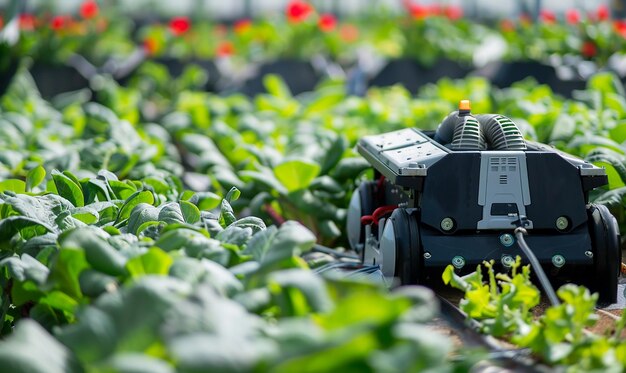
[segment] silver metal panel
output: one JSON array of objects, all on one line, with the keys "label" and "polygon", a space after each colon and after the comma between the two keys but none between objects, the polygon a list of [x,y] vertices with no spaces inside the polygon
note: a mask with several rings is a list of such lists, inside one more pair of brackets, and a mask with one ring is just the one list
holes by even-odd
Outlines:
[{"label": "silver metal panel", "polygon": [[412,129],[409,128],[382,134],[364,137],[361,142],[372,151],[383,151],[413,144],[427,142],[428,138]]},{"label": "silver metal panel", "polygon": [[364,137],[359,143],[360,148],[370,154],[376,161],[385,166],[392,172],[397,175],[408,176],[426,176],[427,172],[427,168],[445,156],[448,152],[433,142],[428,137],[413,129],[405,129],[378,135]]},{"label": "silver metal panel", "polygon": [[[483,219],[477,223],[477,229],[513,229],[512,223],[519,217],[509,216],[491,215],[491,208],[493,203],[505,203],[516,204],[519,215],[526,215],[525,206],[531,204],[525,153],[521,151],[490,151],[481,153],[480,181],[479,188],[478,204],[483,206]],[[531,222],[528,228],[533,228]]]},{"label": "silver metal panel", "polygon": [[421,171],[426,171],[427,167],[431,165],[446,155],[446,152],[430,142],[426,142],[405,147],[381,152],[381,156],[388,167],[398,171],[399,174],[406,175],[419,175]]},{"label": "silver metal panel", "polygon": [[589,167],[579,166],[580,174],[582,176],[602,176],[606,175],[606,170],[603,168],[598,167],[594,166],[595,167]]}]

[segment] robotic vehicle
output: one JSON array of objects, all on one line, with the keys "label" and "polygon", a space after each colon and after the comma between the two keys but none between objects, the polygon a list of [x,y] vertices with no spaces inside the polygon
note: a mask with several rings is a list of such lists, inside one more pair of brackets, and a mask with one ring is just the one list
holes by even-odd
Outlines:
[{"label": "robotic vehicle", "polygon": [[615,302],[621,262],[619,229],[616,220],[605,206],[589,203],[589,191],[609,183],[604,169],[540,143],[525,140],[516,124],[507,117],[496,114],[472,115],[469,101],[463,99],[458,108],[441,122],[435,132],[409,128],[362,138],[357,145],[358,152],[374,167],[375,180],[363,182],[353,193],[348,212],[347,229],[351,247],[359,253],[365,265],[379,265],[385,277],[398,277],[402,284],[421,284],[441,278],[442,269],[451,263],[459,272],[470,271],[485,260],[493,260],[505,267],[511,267],[517,255],[524,257],[512,232],[523,218],[528,234],[526,241],[546,272],[552,276],[583,284],[598,292],[602,302]]}]

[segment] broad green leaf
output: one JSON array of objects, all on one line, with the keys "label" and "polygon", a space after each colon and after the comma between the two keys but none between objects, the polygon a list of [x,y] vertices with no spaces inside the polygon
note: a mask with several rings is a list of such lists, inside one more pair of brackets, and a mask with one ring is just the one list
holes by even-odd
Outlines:
[{"label": "broad green leaf", "polygon": [[263,220],[257,217],[249,216],[235,221],[229,226],[236,226],[234,227],[244,228],[248,227],[252,229],[253,233],[256,233],[267,228]]},{"label": "broad green leaf", "polygon": [[190,224],[194,224],[200,220],[201,213],[199,209],[194,204],[187,201],[180,201],[179,203],[182,214],[185,222]]},{"label": "broad green leaf", "polygon": [[246,170],[239,172],[239,174],[243,180],[250,180],[260,184],[266,187],[270,192],[274,191],[280,194],[287,194],[288,191],[284,185],[278,180],[273,171],[269,168],[262,166],[258,166],[259,171],[246,171]]},{"label": "broad green leaf", "polygon": [[50,231],[54,231],[55,221],[57,216],[53,211],[60,211],[69,210],[75,207],[69,201],[55,194],[49,194],[41,196],[32,196],[20,194],[16,195],[6,191],[4,194],[0,194],[0,198],[22,216],[40,224]]},{"label": "broad green leaf", "polygon": [[189,201],[193,203],[198,207],[199,210],[210,210],[215,208],[220,205],[222,198],[218,195],[214,193],[210,192],[197,192]]},{"label": "broad green leaf", "polygon": [[108,183],[111,189],[118,199],[125,200],[138,190],[134,185],[128,183],[122,182],[115,180],[107,180]]},{"label": "broad green leaf", "polygon": [[78,228],[63,234],[59,239],[59,244],[65,248],[74,248],[83,250],[85,254],[85,258],[91,267],[108,275],[117,276],[126,275],[125,266],[127,259],[114,248],[104,239],[99,236],[97,228]]},{"label": "broad green leaf", "polygon": [[200,259],[201,258],[209,259],[224,266],[228,265],[231,255],[230,251],[225,248],[222,243],[215,239],[208,238],[200,234],[198,234],[188,238],[184,244],[184,251],[187,256]]},{"label": "broad green leaf", "polygon": [[9,179],[1,181],[0,182],[0,192],[10,191],[16,193],[25,193],[27,189],[26,183],[24,181],[17,179]]},{"label": "broad green leaf", "polygon": [[12,285],[10,293],[10,298],[13,305],[18,307],[31,303],[31,304],[39,302],[40,299],[44,294],[40,287],[31,281],[19,282],[21,281],[15,281]]},{"label": "broad green leaf", "polygon": [[[0,220],[0,240],[8,242],[12,237],[19,233],[22,238],[27,240],[37,236],[43,235],[49,232],[56,232],[56,229],[38,221],[32,218],[17,216],[10,216],[10,217]],[[53,226],[57,226],[55,222]]]},{"label": "broad green leaf", "polygon": [[85,269],[80,273],[79,282],[81,292],[86,296],[95,298],[105,292],[111,292],[117,290],[117,285],[116,278],[102,273],[92,269]]},{"label": "broad green leaf", "polygon": [[97,178],[93,178],[89,179],[87,183],[81,183],[83,190],[85,196],[88,197],[87,201],[91,202],[95,200],[96,196],[101,201],[108,201],[116,199],[116,197],[113,193],[106,179],[102,179],[104,178],[99,176]]},{"label": "broad green leaf", "polygon": [[340,161],[345,151],[348,146],[348,143],[346,139],[343,135],[339,134],[334,140],[322,160],[320,174],[325,175]]},{"label": "broad green leaf", "polygon": [[610,72],[601,72],[595,74],[587,80],[587,88],[592,90],[596,90],[605,93],[614,93],[625,97],[624,88],[619,79],[614,73]]},{"label": "broad green leaf", "polygon": [[233,223],[236,219],[234,212],[231,205],[230,204],[225,198],[221,203],[221,208],[219,218],[219,222],[222,227],[225,228]]},{"label": "broad green leaf", "polygon": [[64,174],[56,170],[52,170],[52,178],[56,187],[58,194],[72,203],[75,207],[80,207],[84,206],[84,198],[80,184],[75,183],[71,178]]},{"label": "broad green leaf", "polygon": [[48,280],[57,288],[75,299],[80,299],[82,295],[79,282],[79,276],[81,272],[90,267],[86,260],[84,251],[77,248],[62,248],[55,257],[54,264],[51,268],[51,272]]},{"label": "broad green leaf", "polygon": [[224,198],[226,200],[230,203],[237,200],[240,196],[241,192],[236,187],[232,187]]},{"label": "broad green leaf", "polygon": [[9,257],[0,261],[0,267],[6,267],[10,276],[18,281],[24,282],[30,280],[38,284],[43,284],[45,281],[50,271],[47,267],[31,256],[23,253],[21,257]]},{"label": "broad green leaf", "polygon": [[179,279],[191,284],[196,284],[203,280],[206,273],[206,269],[200,261],[193,258],[190,258],[183,256],[175,258],[175,259],[169,270],[169,276]]},{"label": "broad green leaf", "polygon": [[116,351],[145,351],[163,336],[164,324],[176,306],[191,295],[192,289],[190,285],[172,277],[164,276],[145,276],[135,280],[132,285],[121,292],[122,301],[110,311],[118,335]]},{"label": "broad green leaf", "polygon": [[226,244],[231,244],[240,247],[246,244],[252,235],[252,229],[248,227],[244,228],[240,228],[232,225],[232,224],[225,229],[217,234],[216,239]]},{"label": "broad green leaf", "polygon": [[266,229],[256,233],[253,236],[248,243],[244,251],[245,254],[253,255],[254,260],[260,262],[271,248],[273,240],[278,230],[276,226],[272,225]]},{"label": "broad green leaf", "polygon": [[77,219],[86,224],[94,224],[99,221],[100,217],[98,213],[95,209],[90,206],[81,207],[77,208],[71,210],[71,216],[76,219]]},{"label": "broad green leaf", "polygon": [[366,170],[372,167],[366,160],[360,157],[353,157],[341,159],[331,173],[331,176],[336,180],[341,181],[349,179],[354,179],[361,173]]},{"label": "broad green leaf", "polygon": [[137,234],[140,232],[140,228],[145,224],[149,222],[158,221],[159,219],[159,209],[149,204],[145,203],[140,203],[133,208],[130,215],[128,220],[127,231],[132,234]]},{"label": "broad green leaf", "polygon": [[183,223],[185,222],[181,208],[178,203],[173,202],[165,205],[161,207],[158,217],[158,220],[164,222],[168,224],[172,224]]},{"label": "broad green leaf", "polygon": [[154,204],[154,199],[153,194],[149,191],[134,192],[125,202],[121,208],[119,212],[117,217],[116,222],[120,222],[128,219],[133,209],[138,205],[142,203],[145,203],[150,205]]},{"label": "broad green leaf", "polygon": [[337,208],[334,204],[329,203],[321,199],[308,189],[292,192],[289,196],[292,203],[302,212],[320,219],[328,219],[338,221],[343,220],[343,214],[342,210]]},{"label": "broad green leaf", "polygon": [[320,172],[320,166],[316,163],[309,162],[304,160],[290,160],[277,165],[274,169],[274,173],[277,179],[284,185],[288,192],[291,192],[307,188],[310,184]]},{"label": "broad green leaf", "polygon": [[118,338],[116,327],[112,318],[104,311],[94,307],[89,307],[82,311],[79,317],[79,322],[66,326],[58,331],[56,335],[59,340],[73,351],[83,364],[90,364],[100,360],[106,357],[113,352]]},{"label": "broad green leaf", "polygon": [[468,284],[464,281],[462,277],[458,276],[455,272],[454,273],[455,269],[452,265],[448,265],[445,269],[442,275],[442,279],[445,285],[450,285],[455,288],[463,291],[468,288]]},{"label": "broad green leaf", "polygon": [[337,182],[332,178],[328,176],[324,175],[316,178],[313,180],[310,186],[310,190],[315,190],[322,191],[336,197],[344,196],[343,195],[345,192],[344,188]]},{"label": "broad green leaf", "polygon": [[46,294],[46,295],[39,299],[39,303],[42,304],[47,305],[53,308],[66,312],[73,315],[76,309],[79,304],[76,300],[64,293],[60,291],[53,291]]},{"label": "broad green leaf", "polygon": [[231,298],[236,294],[244,290],[244,288],[241,282],[227,269],[221,265],[209,260],[203,259],[201,262],[205,272],[203,276],[203,281],[209,284],[220,295]]},{"label": "broad green leaf", "polygon": [[572,116],[567,115],[563,114],[557,120],[555,124],[552,129],[549,140],[552,142],[557,141],[568,141],[572,138],[576,131],[576,122]]},{"label": "broad green leaf", "polygon": [[23,319],[17,325],[14,332],[4,340],[0,341],[0,365],[4,371],[15,373],[31,373],[58,372],[77,373],[83,371],[72,352],[65,346],[52,336],[35,321],[27,319]]},{"label": "broad green leaf", "polygon": [[609,188],[614,189],[619,188],[624,186],[626,182],[626,157],[623,155],[606,148],[595,148],[586,158],[586,160],[600,167],[604,167],[606,171],[609,181]]},{"label": "broad green leaf", "polygon": [[266,89],[269,94],[281,98],[291,98],[292,94],[284,81],[280,76],[273,74],[268,74],[263,77],[263,82]]},{"label": "broad green leaf", "polygon": [[189,229],[179,228],[180,229],[171,230],[166,232],[161,235],[155,245],[156,246],[167,252],[180,249],[184,246],[190,241],[194,239],[194,237],[203,236],[199,233],[193,230]]},{"label": "broad green leaf", "polygon": [[[180,371],[189,372],[243,372],[254,371],[255,366],[263,359],[274,354],[275,346],[262,340],[248,339],[240,337],[227,337],[205,332],[201,333],[185,334],[173,338],[168,344],[173,357],[177,363],[177,367]],[[202,346],[214,346],[208,350]],[[233,360],[232,356],[238,356]]]},{"label": "broad green leaf", "polygon": [[173,260],[169,255],[159,248],[154,247],[149,249],[146,253],[128,260],[126,267],[131,276],[134,278],[149,274],[160,275],[165,275],[168,273],[169,269],[173,262]]},{"label": "broad green leaf", "polygon": [[149,185],[153,188],[156,193],[161,194],[166,194],[171,188],[165,180],[159,178],[153,177],[149,177],[151,178],[147,178],[143,179],[143,182],[148,185]]},{"label": "broad green leaf", "polygon": [[626,202],[626,186],[607,191],[599,195],[593,202],[596,203],[606,205],[610,207],[617,206],[623,206]]},{"label": "broad green leaf", "polygon": [[289,220],[277,229],[273,226],[257,233],[250,239],[244,253],[252,255],[254,259],[262,263],[262,265],[270,265],[292,256],[296,256],[311,249],[316,242],[316,238],[310,231],[300,224]]},{"label": "broad green leaf", "polygon": [[[330,311],[333,307],[333,303],[328,293],[323,280],[311,271],[296,269],[277,271],[269,276],[270,288],[277,300],[277,305],[281,308],[281,313],[285,316],[304,316],[310,313],[317,313]],[[301,296],[305,300],[302,302]]]},{"label": "broad green leaf", "polygon": [[195,197],[196,192],[190,190],[186,190],[180,194],[179,199],[184,201],[188,201]]},{"label": "broad green leaf", "polygon": [[318,96],[311,102],[306,106],[305,115],[310,115],[321,114],[329,111],[335,106],[340,104],[346,97],[345,90],[342,86],[338,89],[327,89],[324,91],[320,90]]}]

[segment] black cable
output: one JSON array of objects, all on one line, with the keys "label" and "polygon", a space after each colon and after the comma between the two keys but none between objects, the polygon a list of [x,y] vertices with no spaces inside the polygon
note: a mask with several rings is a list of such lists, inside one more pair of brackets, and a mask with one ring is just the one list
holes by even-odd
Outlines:
[{"label": "black cable", "polygon": [[514,231],[518,245],[522,251],[527,257],[531,265],[537,276],[539,281],[552,305],[557,306],[561,304],[550,282],[541,265],[536,257],[525,241],[524,235],[529,234],[524,227],[529,224],[527,218],[524,216],[519,216],[519,219],[514,224],[518,226]]}]

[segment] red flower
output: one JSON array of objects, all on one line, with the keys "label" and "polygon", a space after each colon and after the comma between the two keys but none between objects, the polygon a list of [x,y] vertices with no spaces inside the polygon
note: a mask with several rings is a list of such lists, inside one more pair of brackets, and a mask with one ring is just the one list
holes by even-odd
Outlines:
[{"label": "red flower", "polygon": [[329,32],[334,30],[335,29],[337,24],[337,20],[334,15],[330,14],[322,14],[319,19],[318,24],[319,27],[321,31],[325,32]]},{"label": "red flower", "polygon": [[146,38],[143,43],[143,48],[148,55],[154,55],[158,50],[158,43],[154,38],[150,37]]},{"label": "red flower", "polygon": [[304,1],[300,0],[291,0],[288,4],[286,8],[286,15],[289,22],[295,23],[299,23],[304,21],[313,13],[314,9],[310,4]]},{"label": "red flower", "polygon": [[50,26],[52,30],[58,31],[64,28],[65,28],[67,19],[63,16],[56,16],[54,17],[53,17],[50,23]]},{"label": "red flower", "polygon": [[515,30],[515,24],[512,20],[508,19],[503,19],[500,23],[500,29],[504,32],[514,32]]},{"label": "red flower", "polygon": [[97,2],[94,0],[87,0],[82,3],[79,10],[80,16],[85,19],[89,19],[93,18],[97,16],[99,12],[99,8]]},{"label": "red flower", "polygon": [[348,43],[354,42],[358,39],[359,35],[359,31],[357,27],[351,24],[345,24],[340,28],[339,32],[340,38],[344,41]]},{"label": "red flower", "polygon": [[578,10],[576,9],[568,9],[565,14],[565,18],[567,23],[574,25],[578,24],[580,21],[580,14]]},{"label": "red flower", "polygon": [[581,52],[582,56],[586,58],[590,58],[594,57],[597,53],[597,48],[595,44],[591,41],[585,41],[582,46],[581,48]]},{"label": "red flower", "polygon": [[233,55],[235,53],[235,49],[233,44],[231,42],[227,41],[223,41],[217,46],[216,51],[216,55],[220,57],[225,57]]},{"label": "red flower", "polygon": [[445,8],[444,12],[447,18],[451,20],[457,20],[463,17],[463,10],[461,7],[455,6],[449,6]]},{"label": "red flower", "polygon": [[191,26],[189,19],[186,17],[180,16],[182,17],[175,17],[170,20],[169,27],[171,33],[177,36],[183,35],[184,34],[189,31],[189,30]]},{"label": "red flower", "polygon": [[236,34],[241,34],[245,33],[251,29],[252,25],[252,21],[248,19],[243,19],[235,22],[233,26],[233,29]]},{"label": "red flower", "polygon": [[540,17],[541,21],[547,24],[550,24],[555,23],[556,19],[556,17],[554,13],[552,11],[543,9],[545,10],[541,10],[540,15]]},{"label": "red flower", "polygon": [[609,19],[610,17],[610,13],[609,8],[605,5],[601,5],[597,8],[596,13],[597,19],[600,21],[604,21]]},{"label": "red flower", "polygon": [[21,30],[30,31],[31,31],[35,29],[36,19],[32,14],[24,13],[25,14],[20,14],[19,19],[19,26]]},{"label": "red flower", "polygon": [[616,33],[624,38],[626,38],[626,21],[620,20],[616,20],[614,23],[614,29]]},{"label": "red flower", "polygon": [[411,15],[414,19],[419,20],[426,18],[430,15],[429,9],[427,7],[419,5],[420,4],[409,4],[408,6],[408,10]]}]

